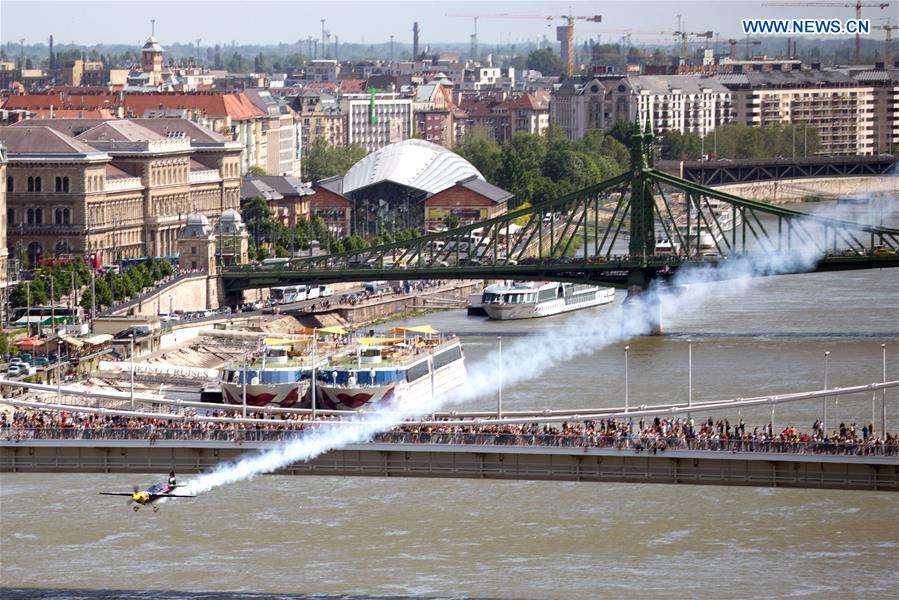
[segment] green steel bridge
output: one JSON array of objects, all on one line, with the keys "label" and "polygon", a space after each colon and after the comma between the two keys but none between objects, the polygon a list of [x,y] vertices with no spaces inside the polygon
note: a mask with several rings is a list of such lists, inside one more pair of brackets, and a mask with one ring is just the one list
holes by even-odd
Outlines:
[{"label": "green steel bridge", "polygon": [[282,264],[226,267],[222,271],[223,285],[228,295],[248,289],[303,283],[325,283],[370,280],[471,279],[549,280],[593,283],[634,290],[645,289],[654,279],[670,277],[680,269],[719,264],[727,259],[750,255],[772,256],[811,251],[821,257],[812,270],[823,271],[899,267],[899,229],[797,211],[735,196],[655,170],[652,157],[653,135],[649,132],[632,136],[630,171],[564,196],[510,212],[488,220],[413,239],[360,250],[285,260]]}]

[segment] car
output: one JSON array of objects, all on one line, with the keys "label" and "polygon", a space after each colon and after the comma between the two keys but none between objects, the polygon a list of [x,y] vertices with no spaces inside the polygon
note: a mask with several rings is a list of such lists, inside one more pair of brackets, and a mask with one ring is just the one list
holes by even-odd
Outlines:
[{"label": "car", "polygon": [[896,256],[897,252],[893,249],[882,246],[879,246],[874,248],[872,252],[872,256]]},{"label": "car", "polygon": [[33,364],[33,356],[29,353],[24,353],[19,356],[20,362],[29,365]]},{"label": "car", "polygon": [[17,376],[23,373],[21,364],[10,364],[6,373],[10,376]]},{"label": "car", "polygon": [[34,359],[34,365],[37,366],[48,367],[49,365],[49,360],[45,357],[38,357]]}]

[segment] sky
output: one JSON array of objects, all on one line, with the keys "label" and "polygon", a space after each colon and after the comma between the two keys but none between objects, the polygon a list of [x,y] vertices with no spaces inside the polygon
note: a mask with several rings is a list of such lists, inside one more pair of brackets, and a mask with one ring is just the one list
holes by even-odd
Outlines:
[{"label": "sky", "polygon": [[[740,19],[749,17],[830,18],[854,18],[854,8],[839,7],[765,6],[771,2],[726,1],[688,2],[672,0],[597,2],[510,1],[454,2],[347,0],[331,0],[327,2],[224,0],[155,0],[151,2],[139,0],[92,1],[0,0],[0,42],[26,40],[25,44],[45,42],[52,33],[56,42],[90,45],[97,43],[142,44],[150,33],[150,19],[156,19],[156,36],[163,44],[176,42],[193,43],[200,37],[203,45],[293,43],[311,36],[321,38],[321,19],[326,19],[325,28],[344,42],[371,44],[387,42],[392,34],[397,42],[411,44],[413,21],[420,22],[422,45],[446,42],[467,43],[473,28],[472,17],[453,17],[446,14],[483,15],[477,22],[480,44],[533,41],[539,33],[555,41],[555,26],[563,24],[562,19],[546,20],[538,17],[567,15],[570,9],[575,16],[602,14],[602,23],[577,21],[575,27],[577,40],[600,36],[602,41],[615,41],[630,29],[634,40],[659,41],[671,39],[681,13],[686,31],[694,32],[713,30],[724,40],[740,36]],[[877,20],[897,13],[893,6],[884,10],[865,8],[862,16]],[[506,13],[518,18],[491,16]],[[871,34],[880,40],[882,31]]]}]

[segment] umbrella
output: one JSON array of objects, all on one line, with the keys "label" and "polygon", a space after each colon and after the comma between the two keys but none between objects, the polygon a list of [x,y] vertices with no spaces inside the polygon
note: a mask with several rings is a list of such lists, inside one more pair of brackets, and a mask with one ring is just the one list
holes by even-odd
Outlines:
[{"label": "umbrella", "polygon": [[24,347],[28,347],[32,348],[34,347],[43,345],[45,342],[37,338],[28,338],[21,340],[14,345],[21,348]]}]

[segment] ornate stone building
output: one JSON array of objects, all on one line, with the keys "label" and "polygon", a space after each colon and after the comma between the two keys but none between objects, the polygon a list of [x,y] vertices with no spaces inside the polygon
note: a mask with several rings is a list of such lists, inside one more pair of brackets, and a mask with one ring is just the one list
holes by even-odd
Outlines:
[{"label": "ornate stone building", "polygon": [[178,253],[178,233],[187,215],[195,212],[216,220],[226,208],[239,208],[241,146],[184,119],[140,119],[103,121],[75,119],[54,119],[35,125],[31,121],[0,129],[0,142],[8,148],[9,162],[6,178],[8,243],[11,250],[22,250],[32,266],[45,256],[96,254],[104,265],[122,257],[170,256]]}]

